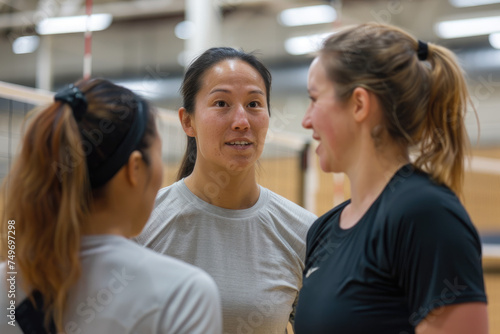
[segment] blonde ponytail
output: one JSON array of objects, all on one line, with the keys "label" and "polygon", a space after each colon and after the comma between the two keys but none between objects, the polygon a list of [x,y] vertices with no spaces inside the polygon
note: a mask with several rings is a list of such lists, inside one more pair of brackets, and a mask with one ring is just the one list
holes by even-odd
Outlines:
[{"label": "blonde ponytail", "polygon": [[452,52],[443,47],[420,42],[404,31],[396,27],[373,23],[369,23],[344,29],[326,39],[319,53],[321,59],[330,79],[335,85],[338,97],[341,101],[349,98],[356,87],[363,87],[376,95],[384,113],[384,126],[391,139],[401,144],[416,156],[414,163],[416,167],[430,174],[435,181],[448,186],[460,195],[462,191],[462,182],[464,171],[464,159],[468,142],[464,124],[464,117],[469,97],[463,73]]},{"label": "blonde ponytail", "polygon": [[464,161],[469,144],[464,122],[469,96],[466,83],[460,67],[457,62],[453,53],[445,48],[437,45],[430,44],[428,61],[431,65],[430,78],[430,88],[427,115],[422,132],[422,137],[418,146],[418,156],[415,162],[416,166],[428,172],[436,180],[440,183],[446,184],[458,194],[462,193],[464,169]]},{"label": "blonde ponytail", "polygon": [[[126,160],[128,154],[120,151],[120,147],[141,151],[146,165],[150,160],[147,152],[157,134],[154,113],[146,102],[129,90],[102,79],[82,80],[54,97],[65,102],[57,101],[44,109],[36,111],[25,133],[20,154],[2,185],[4,200],[4,216],[0,224],[0,255],[3,261],[8,259],[7,235],[10,221],[15,221],[16,242],[15,255],[16,263],[24,291],[29,295],[36,289],[40,292],[44,300],[45,326],[49,328],[49,320],[53,319],[58,331],[63,332],[63,320],[68,293],[80,277],[80,249],[82,225],[88,221],[94,200],[105,193],[106,184],[121,167],[116,161]],[[142,135],[130,130],[143,121]],[[108,167],[103,174],[97,174],[103,166]],[[134,144],[126,145],[128,138],[134,139]],[[79,99],[78,103],[71,107],[75,97]],[[114,163],[113,169],[109,168],[109,162]],[[128,137],[129,132],[135,136]],[[117,157],[116,152],[123,154]],[[68,99],[68,91],[72,94]]]},{"label": "blonde ponytail", "polygon": [[[16,243],[16,264],[22,276],[23,288],[26,293],[36,289],[44,296],[45,324],[47,328],[52,317],[59,331],[63,331],[62,322],[68,291],[77,280],[80,274],[79,252],[80,248],[80,223],[85,221],[90,201],[90,190],[79,130],[69,107],[58,102],[37,113],[26,131],[20,155],[4,182],[5,210],[1,225],[2,234],[6,235],[8,219],[15,221]],[[7,245],[2,244],[2,258],[6,260],[8,250]]]}]

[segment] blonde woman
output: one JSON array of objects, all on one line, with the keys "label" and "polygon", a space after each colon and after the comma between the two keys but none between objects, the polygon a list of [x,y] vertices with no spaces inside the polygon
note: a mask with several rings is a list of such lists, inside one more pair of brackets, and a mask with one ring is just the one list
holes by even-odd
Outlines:
[{"label": "blonde woman", "polygon": [[[440,46],[419,41],[400,29],[386,25],[365,24],[340,31],[327,39],[309,68],[308,89],[311,101],[302,123],[319,143],[317,150],[321,167],[326,172],[344,172],[350,180],[351,198],[319,218],[308,232],[304,284],[300,293],[295,326],[296,334],[356,333],[487,334],[487,310],[481,263],[481,243],[475,228],[456,194],[461,194],[467,136],[465,132],[464,117],[468,100],[466,85],[462,72],[451,52]],[[410,152],[416,156],[410,160]]]}]

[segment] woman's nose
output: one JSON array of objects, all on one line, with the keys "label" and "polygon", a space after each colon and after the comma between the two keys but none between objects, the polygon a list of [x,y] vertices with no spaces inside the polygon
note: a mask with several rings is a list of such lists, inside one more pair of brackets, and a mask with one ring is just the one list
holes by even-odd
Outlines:
[{"label": "woman's nose", "polygon": [[235,111],[233,123],[233,126],[232,126],[234,130],[245,130],[249,128],[250,126],[248,119],[248,115],[246,110],[245,109],[242,105],[238,105]]},{"label": "woman's nose", "polygon": [[312,124],[310,112],[311,107],[308,107],[301,123],[304,128],[306,129],[310,129],[312,128]]}]

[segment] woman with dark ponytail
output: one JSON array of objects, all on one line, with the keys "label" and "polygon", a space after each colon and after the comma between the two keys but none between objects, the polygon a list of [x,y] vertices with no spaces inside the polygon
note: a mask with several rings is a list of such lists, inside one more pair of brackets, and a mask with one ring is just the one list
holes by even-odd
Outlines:
[{"label": "woman with dark ponytail", "polygon": [[9,333],[221,333],[219,294],[212,279],[198,268],[144,249],[128,239],[140,233],[150,214],[162,179],[161,141],[155,125],[155,115],[148,103],[128,90],[102,79],[83,80],[59,92],[50,106],[36,111],[26,131],[19,156],[5,180],[3,187],[4,217],[0,223],[2,260],[0,272],[11,280],[2,279],[0,286],[0,308],[11,317],[0,317],[0,333]]},{"label": "woman with dark ponytail", "polygon": [[319,142],[317,150],[321,167],[326,172],[345,173],[349,179],[352,197],[319,218],[308,232],[306,261],[303,287],[300,293],[295,325],[295,334],[354,333],[484,334],[488,332],[487,309],[481,262],[481,243],[473,224],[457,196],[461,196],[465,153],[468,146],[464,117],[469,100],[465,79],[451,51],[440,46],[420,41],[396,27],[376,24],[366,24],[342,30],[327,38],[309,69],[308,88],[311,102],[302,122],[304,128],[313,130],[313,138]]},{"label": "woman with dark ponytail", "polygon": [[179,119],[188,138],[187,149],[178,175],[179,181],[160,191],[151,219],[137,241],[156,251],[173,256],[202,268],[214,278],[221,293],[224,333],[284,334],[289,321],[293,321],[297,296],[301,286],[306,233],[315,216],[299,206],[259,185],[256,179],[256,164],[262,152],[269,123],[271,77],[269,71],[254,55],[230,48],[221,47],[207,50],[190,65],[186,72],[182,86],[183,107],[179,109]]}]

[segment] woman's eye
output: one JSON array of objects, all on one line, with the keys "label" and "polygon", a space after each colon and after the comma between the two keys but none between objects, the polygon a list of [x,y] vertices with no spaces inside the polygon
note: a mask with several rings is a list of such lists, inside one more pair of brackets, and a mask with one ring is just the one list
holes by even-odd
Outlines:
[{"label": "woman's eye", "polygon": [[224,101],[216,101],[215,104],[217,107],[223,107],[227,106],[226,102]]},{"label": "woman's eye", "polygon": [[249,103],[249,107],[254,108],[259,107],[260,105],[260,103],[256,101],[253,101]]}]

